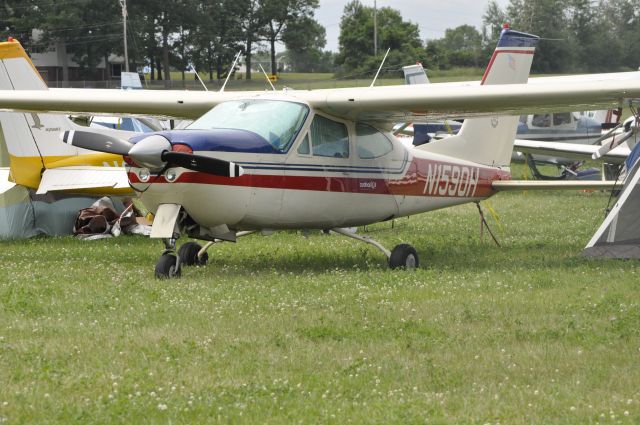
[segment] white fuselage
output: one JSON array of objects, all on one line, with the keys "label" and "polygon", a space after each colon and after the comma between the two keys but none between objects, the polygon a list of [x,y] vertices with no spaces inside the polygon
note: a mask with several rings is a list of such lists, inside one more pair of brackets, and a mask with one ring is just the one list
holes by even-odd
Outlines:
[{"label": "white fuselage", "polygon": [[420,150],[405,145],[389,133],[376,132],[375,137],[384,137],[389,143],[382,155],[370,158],[359,144],[371,141],[357,135],[354,123],[331,118],[342,123],[348,130],[348,147],[342,147],[350,153],[344,157],[313,155],[313,150],[302,149],[313,117],[309,118],[286,153],[266,154],[260,153],[210,151],[193,151],[199,155],[209,155],[241,165],[245,172],[244,176],[233,178],[221,177],[179,168],[173,170],[178,176],[170,183],[163,174],[143,184],[138,177],[139,168],[129,169],[129,179],[147,208],[154,213],[160,204],[169,203],[182,205],[191,218],[201,226],[211,228],[223,224],[234,230],[255,229],[328,228],[364,225],[389,219],[451,206],[485,198],[492,195],[491,180],[511,178],[508,171]]}]

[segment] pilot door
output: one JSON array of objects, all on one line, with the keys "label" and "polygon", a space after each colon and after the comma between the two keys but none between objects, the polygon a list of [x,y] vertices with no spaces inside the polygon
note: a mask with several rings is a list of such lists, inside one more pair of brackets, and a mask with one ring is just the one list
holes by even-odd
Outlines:
[{"label": "pilot door", "polygon": [[288,157],[284,173],[286,187],[283,198],[282,222],[294,227],[330,228],[360,225],[386,218],[397,213],[397,207],[394,197],[389,195],[384,179],[380,171],[384,156],[362,158],[358,150],[356,129],[353,124],[316,113],[308,128],[304,128]]}]

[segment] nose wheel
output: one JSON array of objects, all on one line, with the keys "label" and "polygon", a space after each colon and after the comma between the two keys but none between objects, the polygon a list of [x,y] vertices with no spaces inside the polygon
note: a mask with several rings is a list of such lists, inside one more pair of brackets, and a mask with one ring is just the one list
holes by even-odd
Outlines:
[{"label": "nose wheel", "polygon": [[156,278],[161,279],[178,278],[181,274],[181,264],[180,257],[175,254],[176,239],[172,238],[170,239],[164,239],[165,249],[156,264],[155,273]]},{"label": "nose wheel", "polygon": [[155,270],[155,274],[156,278],[162,279],[175,278],[180,277],[181,271],[180,263],[177,256],[171,253],[163,253],[160,257],[156,264]]}]

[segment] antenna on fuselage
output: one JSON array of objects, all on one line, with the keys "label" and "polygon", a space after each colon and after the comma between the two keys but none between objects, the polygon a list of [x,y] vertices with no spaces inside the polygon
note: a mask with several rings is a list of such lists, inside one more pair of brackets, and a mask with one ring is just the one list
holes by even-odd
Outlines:
[{"label": "antenna on fuselage", "polygon": [[193,65],[191,65],[191,68],[195,74],[195,75],[198,80],[202,85],[203,86],[205,91],[208,91],[208,89],[204,82],[203,81],[200,77],[197,71]]},{"label": "antenna on fuselage", "polygon": [[377,72],[370,86],[370,88],[373,87],[384,64],[388,54],[390,52],[390,48],[388,48],[379,67]]},{"label": "antenna on fuselage", "polygon": [[268,75],[261,64],[259,64],[260,68],[265,76],[265,77],[267,81],[270,85],[273,90],[273,91],[277,91],[276,90],[270,79]]},{"label": "antenna on fuselage", "polygon": [[224,83],[220,90],[220,92],[224,92],[224,90],[229,79],[236,65],[241,53],[239,50],[230,69]]}]

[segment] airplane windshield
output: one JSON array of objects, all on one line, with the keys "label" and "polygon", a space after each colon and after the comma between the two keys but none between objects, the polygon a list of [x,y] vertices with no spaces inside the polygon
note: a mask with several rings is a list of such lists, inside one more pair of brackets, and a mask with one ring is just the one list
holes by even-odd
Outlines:
[{"label": "airplane windshield", "polygon": [[252,100],[230,101],[224,102],[218,105],[187,127],[189,129],[200,129],[204,130],[215,129],[239,129],[246,130],[256,133],[262,137],[278,151],[284,152],[290,147],[307,116],[309,110],[307,106],[299,103],[284,101],[254,99]]}]

